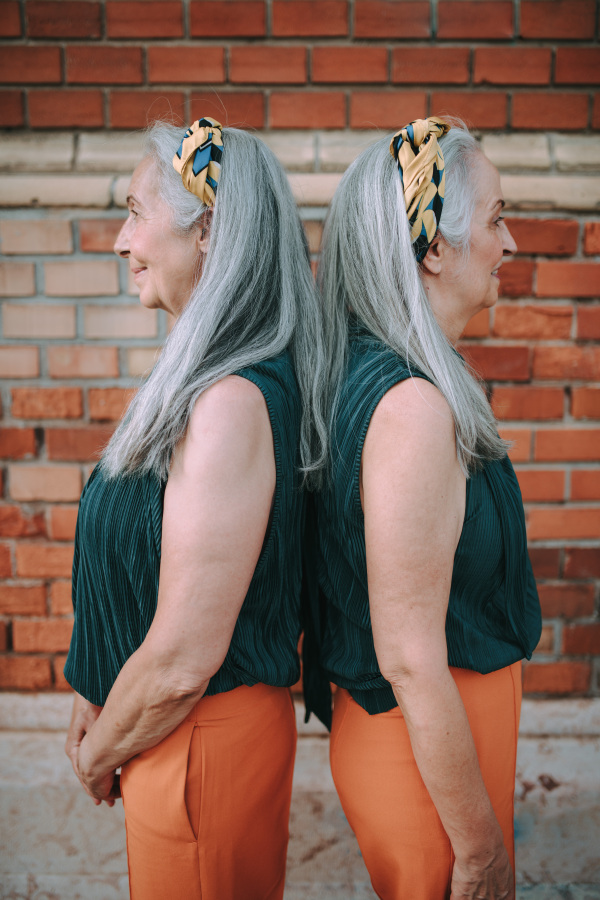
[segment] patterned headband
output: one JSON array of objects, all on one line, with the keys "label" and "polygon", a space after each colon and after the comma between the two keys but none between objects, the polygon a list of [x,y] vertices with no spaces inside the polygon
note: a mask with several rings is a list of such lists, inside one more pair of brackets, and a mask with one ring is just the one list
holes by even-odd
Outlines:
[{"label": "patterned headband", "polygon": [[207,117],[195,121],[186,131],[180,146],[173,159],[173,166],[181,176],[184,187],[198,198],[208,207],[214,206],[218,183],[220,176],[223,147],[222,136],[222,126],[217,120]]},{"label": "patterned headband", "polygon": [[417,262],[422,262],[437,231],[441,216],[445,190],[444,158],[437,139],[449,131],[451,126],[440,118],[430,117],[411,122],[394,135],[390,144],[390,152],[396,161],[403,186],[407,214],[411,231],[411,239]]}]

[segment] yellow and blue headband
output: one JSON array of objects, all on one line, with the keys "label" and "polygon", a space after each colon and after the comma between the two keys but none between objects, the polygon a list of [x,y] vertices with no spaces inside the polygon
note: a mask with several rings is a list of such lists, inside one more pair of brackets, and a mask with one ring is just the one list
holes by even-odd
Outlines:
[{"label": "yellow and blue headband", "polygon": [[173,159],[173,166],[181,176],[184,187],[196,196],[208,207],[214,206],[217,189],[220,176],[223,147],[222,134],[222,126],[217,120],[207,117],[195,121],[186,131],[180,146]]},{"label": "yellow and blue headband", "polygon": [[394,135],[390,144],[390,152],[396,161],[402,182],[407,213],[411,230],[411,239],[417,262],[421,262],[435,236],[440,220],[443,206],[445,189],[445,174],[443,154],[437,140],[449,131],[451,126],[437,116],[412,121]]}]

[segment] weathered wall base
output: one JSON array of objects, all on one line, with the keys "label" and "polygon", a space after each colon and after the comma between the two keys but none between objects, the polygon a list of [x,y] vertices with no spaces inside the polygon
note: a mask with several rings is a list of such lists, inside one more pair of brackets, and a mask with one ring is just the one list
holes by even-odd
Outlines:
[{"label": "weathered wall base", "polygon": [[[128,894],[122,808],[95,807],[78,786],[64,752],[64,732],[69,717],[70,697],[56,694],[7,694],[0,696],[0,818],[3,834],[0,862],[0,900],[126,900]],[[524,701],[516,789],[518,900],[600,900],[600,856],[597,837],[600,832],[600,700]],[[328,742],[324,731],[314,722],[304,727],[298,714],[300,735],[294,787],[286,900],[374,900],[367,873],[336,796],[328,766]]]}]

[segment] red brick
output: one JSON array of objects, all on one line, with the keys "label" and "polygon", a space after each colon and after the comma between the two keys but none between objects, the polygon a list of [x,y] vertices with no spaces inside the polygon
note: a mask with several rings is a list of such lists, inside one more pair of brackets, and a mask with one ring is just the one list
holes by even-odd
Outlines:
[{"label": "red brick", "polygon": [[28,0],[26,7],[27,30],[30,38],[77,38],[92,39],[101,37],[101,7],[99,2],[77,2],[77,0]]},{"label": "red brick", "polygon": [[[402,47],[392,50],[392,82],[397,83],[422,85],[424,79],[423,72],[427,71],[427,82],[435,84],[466,84],[469,80],[469,72],[470,50],[466,48],[432,47]],[[394,4],[401,7],[405,4]]]},{"label": "red brick", "polygon": [[20,4],[15,0],[6,0],[0,4],[0,37],[21,37]]},{"label": "red brick", "polygon": [[306,63],[306,51],[304,47],[291,46],[281,47],[269,47],[256,45],[232,47],[230,53],[230,82],[235,83],[305,84],[307,74]]},{"label": "red brick", "polygon": [[22,127],[24,123],[23,92],[15,90],[0,91],[0,127]]},{"label": "red brick", "polygon": [[47,501],[62,502],[68,500],[78,500],[81,490],[81,472],[79,467],[72,466],[24,465],[13,464],[9,467],[10,495],[14,500],[25,502],[42,500]]},{"label": "red brick", "polygon": [[272,35],[276,37],[343,36],[348,35],[348,3],[343,0],[318,0],[274,0],[272,7]]},{"label": "red brick", "polygon": [[557,50],[555,68],[555,84],[600,84],[600,49],[579,47],[573,48],[559,47]]},{"label": "red brick", "polygon": [[532,261],[526,260],[518,259],[504,262],[500,270],[500,295],[514,297],[531,296],[533,288],[533,274],[535,265]]},{"label": "red brick", "polygon": [[64,654],[65,655],[57,655],[53,660],[53,672],[54,682],[53,686],[56,691],[71,691],[72,689],[70,685],[67,681],[64,675],[64,669],[68,655]]},{"label": "red brick", "polygon": [[152,83],[181,83],[185,85],[208,82],[213,83],[225,81],[224,56],[224,48],[211,46],[201,48],[187,47],[170,47],[150,47],[148,51],[148,80]]},{"label": "red brick", "polygon": [[225,125],[241,128],[263,128],[265,124],[265,98],[261,92],[224,92],[218,95],[213,92],[205,92],[191,93],[191,111],[190,120],[194,120],[207,115],[215,117]]},{"label": "red brick", "polygon": [[68,83],[93,84],[137,84],[143,82],[142,61],[142,50],[138,47],[75,46],[74,46],[67,46],[66,51],[66,77]]},{"label": "red brick", "polygon": [[551,219],[506,217],[505,222],[517,245],[519,254],[540,254],[545,255],[568,256],[576,253],[579,230],[579,224],[576,220],[568,219]]},{"label": "red brick", "polygon": [[109,115],[111,128],[144,128],[156,120],[181,125],[187,118],[185,111],[185,98],[183,93],[177,92],[124,91],[111,91],[109,101]]},{"label": "red brick", "polygon": [[539,585],[538,588],[543,618],[578,618],[593,615],[594,609],[594,585],[581,585],[563,583],[554,585]]},{"label": "red brick", "polygon": [[439,0],[438,7],[438,30],[437,35],[439,39],[486,39],[499,40],[513,37],[513,10],[512,3],[504,0],[493,2],[489,0]]},{"label": "red brick", "polygon": [[182,2],[162,2],[162,0],[138,0],[134,2],[113,2],[109,0],[106,4],[106,26],[108,38],[160,38],[183,37]]},{"label": "red brick", "polygon": [[581,501],[600,500],[600,470],[573,470],[571,474],[571,499],[575,501]]},{"label": "red brick", "polygon": [[522,0],[520,10],[520,33],[522,38],[557,38],[562,40],[585,39],[593,39],[595,22],[595,5],[594,0]]},{"label": "red brick", "polygon": [[540,461],[556,461],[561,460],[570,461],[596,461],[600,444],[600,429],[573,429],[563,428],[538,430],[535,439],[534,459]]},{"label": "red brick", "polygon": [[508,452],[512,463],[529,461],[531,458],[531,453],[532,433],[531,429],[512,428],[500,427],[499,433],[503,440],[509,441],[512,445]]},{"label": "red brick", "polygon": [[317,47],[313,49],[312,58],[312,81],[316,83],[322,82],[337,83],[382,83],[388,81],[388,54],[386,49],[382,47],[368,47],[355,46],[351,47]]},{"label": "red brick", "polygon": [[542,628],[541,635],[537,645],[534,650],[534,654],[553,652],[555,644],[555,629],[553,625],[544,625]]},{"label": "red brick", "polygon": [[593,101],[592,124],[592,128],[596,129],[600,129],[600,93],[596,93],[594,96]]},{"label": "red brick", "polygon": [[430,12],[429,3],[418,0],[405,0],[401,4],[395,0],[355,0],[354,9],[354,38],[382,38],[389,40],[396,38],[430,38]]},{"label": "red brick", "polygon": [[32,515],[25,514],[23,508],[19,506],[2,505],[0,508],[0,535],[3,537],[28,537],[41,536],[45,535],[45,521],[42,513],[36,513]]},{"label": "red brick", "polygon": [[552,471],[544,470],[519,470],[517,474],[524,502],[557,502],[563,500],[565,496],[565,471],[557,470]]},{"label": "red brick", "polygon": [[60,541],[74,541],[78,508],[77,506],[61,506],[53,506],[50,511],[50,535],[53,540]]},{"label": "red brick", "polygon": [[271,128],[344,128],[346,124],[346,98],[342,92],[321,92],[317,93],[302,91],[272,92],[269,102],[270,106],[269,120]]},{"label": "red brick", "polygon": [[36,378],[39,374],[39,352],[37,347],[15,346],[8,346],[0,347],[0,378],[9,378],[13,379],[22,378]]},{"label": "red brick", "polygon": [[14,620],[13,625],[13,647],[16,652],[58,652],[68,650],[72,629],[72,619],[46,619],[44,620]]},{"label": "red brick", "polygon": [[8,636],[7,621],[0,621],[0,651],[6,651],[8,648]]},{"label": "red brick", "polygon": [[589,262],[538,261],[537,266],[537,295],[549,297],[588,297],[592,298],[600,296],[600,264]]},{"label": "red brick", "polygon": [[470,319],[465,328],[461,337],[466,338],[485,337],[489,335],[490,331],[489,322],[490,324],[490,311],[487,309],[483,309]]},{"label": "red brick", "polygon": [[50,660],[44,658],[18,657],[11,656],[0,658],[0,687],[4,689],[35,690],[49,687],[51,682]]},{"label": "red brick", "polygon": [[30,543],[19,543],[16,548],[17,573],[20,577],[29,578],[67,578],[71,576],[73,555],[73,547],[64,544]]},{"label": "red brick", "polygon": [[560,556],[560,552],[559,548],[532,547],[529,550],[529,555],[533,570],[536,579],[558,578],[559,572]]},{"label": "red brick", "polygon": [[563,630],[562,652],[566,654],[588,655],[595,654],[600,654],[600,624],[582,624],[566,626]]},{"label": "red brick", "polygon": [[589,102],[586,94],[561,93],[553,91],[548,93],[538,92],[532,92],[514,93],[512,100],[512,126],[517,129],[534,130],[555,130],[576,131],[587,127]]},{"label": "red brick", "polygon": [[545,85],[549,83],[550,79],[552,52],[549,48],[486,47],[476,49],[474,60],[474,84],[526,84]]},{"label": "red brick", "polygon": [[0,613],[7,615],[32,615],[43,616],[46,612],[46,587],[42,584],[31,586],[18,586],[2,584],[0,588]]},{"label": "red brick", "polygon": [[61,90],[40,90],[30,91],[28,101],[30,126],[35,128],[103,127],[104,123],[103,97],[99,90]]},{"label": "red brick", "polygon": [[595,255],[600,254],[600,224],[599,220],[594,222],[586,222],[584,230],[584,252],[588,255]]},{"label": "red brick", "polygon": [[125,221],[124,217],[116,219],[85,219],[79,221],[80,249],[86,253],[109,253],[113,251],[115,241],[120,230]]},{"label": "red brick", "polygon": [[81,389],[76,387],[62,387],[58,388],[12,388],[12,416],[16,418],[37,419],[72,418],[79,418],[83,415],[82,393]]},{"label": "red brick", "polygon": [[564,392],[562,388],[537,388],[526,386],[528,387],[494,387],[492,399],[492,408],[497,418],[505,420],[516,419],[562,419],[564,411]]},{"label": "red brick", "polygon": [[544,507],[529,509],[527,513],[528,531],[529,540],[558,540],[565,539],[572,540],[595,539],[600,538],[600,508],[583,508],[579,507],[565,508],[561,506],[556,508]]},{"label": "red brick", "polygon": [[265,3],[251,0],[234,0],[199,2],[192,0],[190,11],[190,32],[193,37],[258,37],[265,35]]},{"label": "red brick", "polygon": [[427,98],[425,91],[418,91],[374,91],[352,92],[350,106],[350,127],[360,129],[399,129],[405,122],[426,116]]},{"label": "red brick", "polygon": [[0,577],[5,578],[11,577],[13,575],[10,548],[7,544],[0,544]]},{"label": "red brick", "polygon": [[51,345],[47,347],[48,365],[48,370],[51,378],[110,378],[119,376],[118,347],[94,346],[88,345],[81,346],[73,345],[63,346]]},{"label": "red brick", "polygon": [[135,392],[131,389],[121,388],[95,388],[90,390],[88,395],[90,419],[94,421],[119,421],[132,398]]},{"label": "red brick", "polygon": [[51,584],[50,595],[51,611],[53,615],[64,615],[69,614],[73,611],[72,598],[72,587],[70,581],[55,581]]},{"label": "red brick", "polygon": [[62,80],[61,65],[61,51],[59,47],[38,47],[4,46],[0,58],[0,82],[18,84],[51,83],[58,83]]},{"label": "red brick", "polygon": [[587,692],[590,686],[591,667],[588,663],[570,662],[556,662],[552,663],[528,663],[524,670],[524,693],[539,693],[563,695]]},{"label": "red brick", "polygon": [[600,419],[600,388],[585,387],[573,388],[571,394],[571,415],[576,418]]},{"label": "red brick", "polygon": [[533,376],[537,378],[560,379],[573,379],[580,380],[585,379],[600,380],[600,347],[555,347],[539,346],[534,348],[533,365]]},{"label": "red brick", "polygon": [[[585,579],[594,578],[600,578],[600,549],[597,547],[584,548],[578,547],[566,547],[565,560],[564,577]],[[593,593],[592,595],[592,607],[590,611],[581,614],[590,616],[593,612]]]},{"label": "red brick", "polygon": [[520,306],[512,305],[500,305],[495,308],[493,334],[499,337],[512,338],[539,339],[569,339],[571,331],[572,311],[571,306],[540,306],[534,305]]},{"label": "red brick", "polygon": [[500,380],[525,381],[529,379],[530,372],[529,355],[529,348],[522,346],[510,346],[462,345],[459,349],[465,356],[468,362],[479,374],[484,379],[490,381]]},{"label": "red brick", "polygon": [[431,98],[431,114],[436,115],[449,115],[461,118],[468,125],[474,128],[491,129],[504,128],[507,120],[507,97],[505,93],[488,91],[484,92],[456,92],[434,91]]},{"label": "red brick", "polygon": [[56,429],[45,429],[47,455],[49,460],[62,461],[82,461],[97,460],[112,435],[113,429],[109,427],[100,427],[96,426],[74,429],[70,428]]},{"label": "red brick", "polygon": [[0,428],[0,458],[21,459],[34,457],[36,452],[35,434],[33,429],[29,428]]}]

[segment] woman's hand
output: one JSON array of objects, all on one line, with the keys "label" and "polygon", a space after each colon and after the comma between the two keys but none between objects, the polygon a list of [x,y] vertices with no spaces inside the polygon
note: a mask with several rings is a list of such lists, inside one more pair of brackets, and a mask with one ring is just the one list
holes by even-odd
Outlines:
[{"label": "woman's hand", "polygon": [[88,751],[88,742],[84,739],[80,742],[74,767],[82,785],[97,806],[103,801],[112,807],[116,799],[120,798],[120,777],[115,770],[104,771],[95,767],[91,764],[90,755]]},{"label": "woman's hand", "polygon": [[86,791],[98,806],[104,799],[110,806],[114,805],[114,798],[121,796],[118,787],[118,776],[113,772],[110,778],[110,787],[107,791],[107,775],[101,786],[93,783],[94,789],[99,789],[101,793],[95,793],[90,789],[86,780],[83,776],[79,758],[81,745],[86,735],[98,718],[103,708],[92,704],[79,694],[75,693],[72,714],[64,751],[71,761],[75,773]]},{"label": "woman's hand", "polygon": [[450,900],[514,900],[515,896],[513,875],[506,848],[502,845],[497,854],[492,860],[483,865],[472,862],[466,863],[457,858],[454,865],[451,887]]}]

